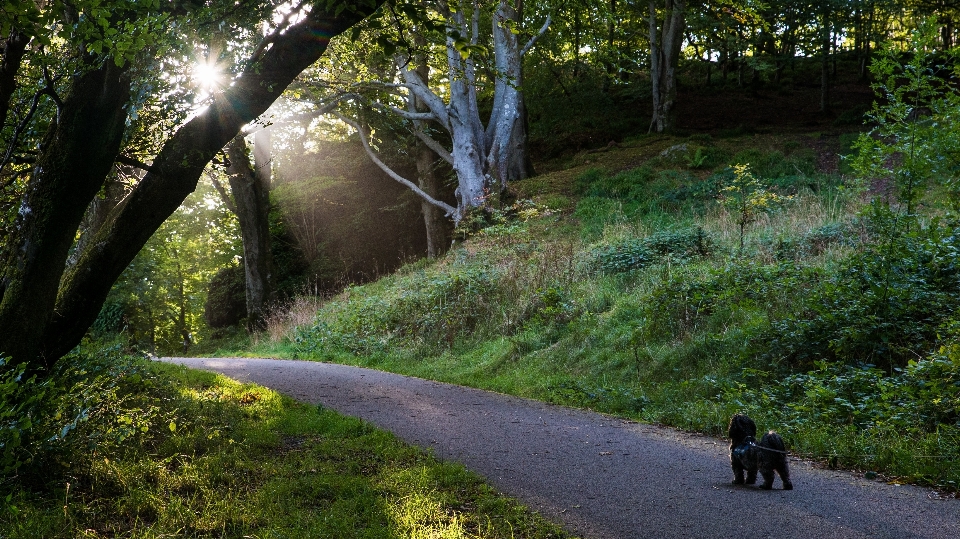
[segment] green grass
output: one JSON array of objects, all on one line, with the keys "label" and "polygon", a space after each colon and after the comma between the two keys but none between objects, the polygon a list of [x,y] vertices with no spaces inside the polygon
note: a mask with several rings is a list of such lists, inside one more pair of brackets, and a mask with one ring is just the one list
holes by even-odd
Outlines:
[{"label": "green grass", "polygon": [[146,411],[133,433],[117,444],[94,444],[96,438],[112,431],[103,422],[79,427],[70,449],[59,453],[66,460],[33,472],[28,465],[19,476],[0,481],[0,501],[10,496],[0,514],[0,538],[87,537],[381,538],[566,537],[565,532],[483,484],[482,480],[459,465],[443,463],[364,422],[292,400],[260,386],[238,383],[221,376],[168,365],[138,365],[137,393],[121,403],[108,399],[98,405],[115,409]]},{"label": "green grass", "polygon": [[[904,480],[955,490],[960,478],[960,332],[952,314],[959,307],[953,267],[959,267],[953,224],[924,217],[911,234],[884,232],[894,217],[865,207],[858,184],[815,170],[816,158],[804,136],[722,139],[645,137],[616,148],[578,156],[567,168],[519,184],[516,190],[561,212],[484,229],[435,262],[421,261],[369,285],[352,287],[320,306],[315,319],[300,320],[298,329],[280,327],[240,353],[342,362],[578,406],[722,436],[730,414],[747,410],[765,428],[778,428],[794,452],[832,465],[873,470]],[[715,201],[719,188],[731,178],[727,163],[755,161],[758,178],[794,200],[746,227],[745,249],[740,251],[737,220]],[[856,377],[837,377],[833,368],[877,369],[882,381],[859,388]],[[693,146],[710,148],[709,159],[690,159]],[[684,143],[688,152],[662,155],[664,150]],[[821,387],[817,396],[803,390]]]}]

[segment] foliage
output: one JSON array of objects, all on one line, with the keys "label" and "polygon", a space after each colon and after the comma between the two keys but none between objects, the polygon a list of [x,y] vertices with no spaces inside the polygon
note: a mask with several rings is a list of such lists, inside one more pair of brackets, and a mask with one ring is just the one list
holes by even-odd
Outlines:
[{"label": "foliage", "polygon": [[877,81],[873,86],[879,98],[868,116],[874,127],[860,136],[854,146],[857,151],[852,166],[864,177],[871,180],[893,179],[897,189],[897,200],[907,214],[913,214],[929,182],[935,179],[948,186],[954,208],[959,208],[958,187],[960,163],[954,150],[960,143],[957,121],[960,104],[956,91],[950,87],[947,77],[949,67],[942,63],[946,58],[936,51],[937,27],[932,18],[910,33],[909,52],[905,61],[900,51],[891,46],[886,47],[871,65],[871,72]]},{"label": "foliage", "polygon": [[[960,286],[957,281],[960,264],[960,230],[957,225],[935,222],[878,245],[869,246],[845,260],[838,272],[828,277],[803,303],[800,316],[774,321],[769,336],[769,356],[784,359],[797,366],[810,366],[820,360],[879,365],[887,369],[905,366],[910,360],[932,352],[939,328],[960,305]],[[896,216],[880,213],[874,219],[894,220]]]},{"label": "foliage", "polygon": [[234,265],[219,269],[209,282],[207,296],[204,306],[203,317],[208,327],[212,329],[218,329],[237,325],[245,318],[246,308],[245,272],[243,266]]},{"label": "foliage", "polygon": [[369,353],[387,348],[397,342],[438,344],[443,342],[448,346],[457,340],[471,334],[484,321],[488,321],[496,312],[495,292],[497,280],[502,276],[498,272],[474,268],[465,268],[460,271],[447,272],[439,275],[421,274],[416,286],[390,297],[363,294],[359,289],[348,289],[346,293],[351,297],[349,309],[341,311],[331,320],[319,320],[314,327],[301,333],[297,342],[307,350],[321,350],[330,346],[339,346],[356,353]]},{"label": "foliage", "polygon": [[[112,334],[122,334],[130,348],[162,353],[183,352],[206,337],[204,318],[208,284],[217,275],[227,275],[219,269],[236,263],[241,251],[235,217],[224,209],[209,183],[205,184],[186,200],[179,210],[161,226],[115,284],[94,325],[96,337],[109,339]],[[244,307],[239,311],[242,318],[245,312],[245,296],[242,287],[236,299]],[[241,265],[240,278],[244,278]]]},{"label": "foliage", "polygon": [[[142,365],[131,359],[121,357],[114,348],[94,357],[71,355],[58,364],[58,370],[44,377],[25,373],[24,366],[0,364],[2,371],[0,396],[3,406],[0,445],[3,449],[1,464],[10,477],[26,485],[34,485],[47,479],[44,475],[62,470],[80,455],[93,451],[114,452],[129,438],[147,437],[157,418],[158,409],[151,395],[153,384]],[[131,402],[137,403],[134,408],[127,409]]]},{"label": "foliage", "polygon": [[700,226],[692,229],[670,230],[662,230],[640,240],[631,238],[614,244],[602,244],[594,248],[590,253],[599,271],[610,274],[642,269],[665,258],[681,263],[690,258],[707,256],[711,253],[713,240]]},{"label": "foliage", "polygon": [[514,234],[522,228],[524,222],[529,220],[552,215],[554,211],[544,205],[536,203],[529,199],[521,199],[500,207],[489,206],[471,211],[458,223],[453,235],[459,240],[464,240],[474,235],[497,236]]}]

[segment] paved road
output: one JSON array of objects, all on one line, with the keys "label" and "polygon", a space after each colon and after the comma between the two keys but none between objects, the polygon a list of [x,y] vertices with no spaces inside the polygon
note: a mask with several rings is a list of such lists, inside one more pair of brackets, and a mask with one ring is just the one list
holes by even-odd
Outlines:
[{"label": "paved road", "polygon": [[797,460],[790,461],[795,491],[762,491],[754,487],[732,486],[725,441],[626,421],[599,414],[467,388],[359,368],[315,362],[256,359],[162,359],[191,367],[220,372],[236,380],[257,382],[305,402],[316,403],[371,422],[413,444],[430,449],[441,459],[457,461],[487,478],[492,485],[577,534],[593,539],[674,538],[949,538],[960,537],[960,500],[940,500],[931,490],[869,481],[848,473],[817,469]]}]

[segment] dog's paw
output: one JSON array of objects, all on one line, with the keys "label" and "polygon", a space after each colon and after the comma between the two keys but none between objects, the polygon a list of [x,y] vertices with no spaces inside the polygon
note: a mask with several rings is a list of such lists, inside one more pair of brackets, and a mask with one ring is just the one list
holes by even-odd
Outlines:
[{"label": "dog's paw", "polygon": [[741,485],[745,482],[743,478],[735,478],[732,482],[732,484]]},{"label": "dog's paw", "polygon": [[793,487],[792,482],[784,482],[783,486],[783,490],[793,490]]},{"label": "dog's paw", "polygon": [[764,483],[759,486],[760,489],[767,490],[771,490],[772,488],[772,484],[770,484]]}]

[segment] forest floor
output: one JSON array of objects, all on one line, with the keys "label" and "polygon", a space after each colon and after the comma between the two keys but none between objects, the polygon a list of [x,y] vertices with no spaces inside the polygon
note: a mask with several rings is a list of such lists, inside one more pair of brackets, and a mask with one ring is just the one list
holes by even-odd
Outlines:
[{"label": "forest floor", "polygon": [[732,486],[725,441],[594,413],[504,395],[361,368],[316,362],[260,359],[166,358],[168,362],[219,372],[240,381],[258,383],[300,400],[364,419],[445,460],[457,461],[488,479],[495,487],[552,520],[560,522],[572,532],[591,538],[658,537],[799,537],[864,538],[947,537],[960,535],[960,502],[940,498],[933,490],[869,480],[853,473],[822,469],[799,459],[790,459],[794,491],[763,491],[754,487]]}]

